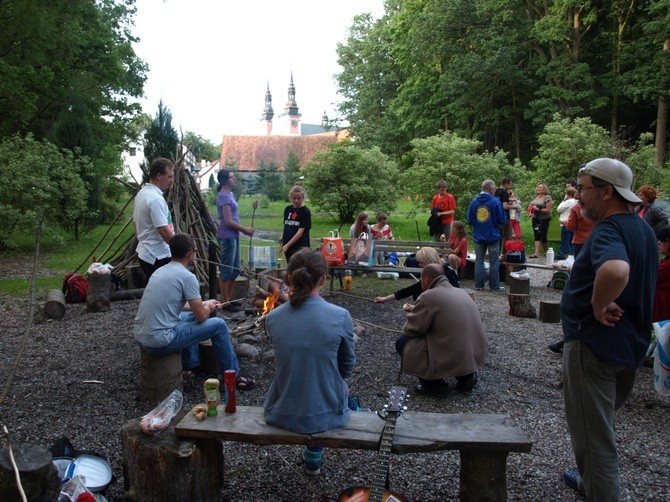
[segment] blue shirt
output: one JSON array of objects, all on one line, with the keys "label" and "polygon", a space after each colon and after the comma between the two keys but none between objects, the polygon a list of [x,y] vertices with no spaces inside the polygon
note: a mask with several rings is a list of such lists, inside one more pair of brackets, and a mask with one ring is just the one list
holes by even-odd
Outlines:
[{"label": "blue shirt", "polygon": [[467,221],[473,228],[472,236],[474,241],[478,243],[491,243],[499,240],[501,236],[499,227],[506,222],[506,217],[501,202],[493,195],[487,192],[481,192],[471,203],[468,208],[467,217]]},{"label": "blue shirt", "polygon": [[[641,365],[648,347],[652,330],[651,320],[658,263],[658,253],[657,240],[650,226],[634,213],[613,215],[597,223],[577,257],[562,296],[561,315],[565,341],[582,340],[600,362],[637,368]],[[613,328],[604,326],[594,318],[591,300],[595,277],[598,270],[607,260],[623,260],[630,265],[629,280],[622,293],[615,301],[624,311],[623,315]]]}]

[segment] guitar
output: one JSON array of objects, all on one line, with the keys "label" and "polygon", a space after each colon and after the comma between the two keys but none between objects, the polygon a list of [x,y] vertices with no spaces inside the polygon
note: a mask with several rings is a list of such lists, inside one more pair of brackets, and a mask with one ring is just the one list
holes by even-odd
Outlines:
[{"label": "guitar", "polygon": [[380,441],[380,446],[376,456],[374,473],[371,487],[354,487],[341,492],[337,502],[406,502],[406,499],[396,493],[386,490],[386,482],[393,439],[396,425],[397,417],[406,410],[404,403],[407,396],[407,388],[395,386],[389,391],[389,397],[383,411],[377,413],[385,422]]}]

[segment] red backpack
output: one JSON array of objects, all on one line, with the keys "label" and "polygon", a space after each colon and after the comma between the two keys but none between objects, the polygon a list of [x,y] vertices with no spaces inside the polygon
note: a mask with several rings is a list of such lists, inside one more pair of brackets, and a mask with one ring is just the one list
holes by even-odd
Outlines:
[{"label": "red backpack", "polygon": [[66,303],[80,303],[85,302],[88,289],[88,281],[82,276],[75,273],[69,273],[65,275],[62,291],[64,294]]}]

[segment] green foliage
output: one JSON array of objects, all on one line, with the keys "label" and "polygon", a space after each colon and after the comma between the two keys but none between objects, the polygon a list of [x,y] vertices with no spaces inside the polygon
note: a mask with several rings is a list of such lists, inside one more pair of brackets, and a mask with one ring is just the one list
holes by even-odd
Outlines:
[{"label": "green foliage", "polygon": [[524,186],[523,196],[527,199],[529,194],[533,192],[532,187],[539,182],[545,183],[551,191],[562,190],[566,181],[570,179],[575,179],[580,166],[585,163],[596,158],[613,156],[615,152],[613,145],[605,129],[595,124],[588,118],[565,118],[556,114],[552,122],[548,123],[539,138],[539,148],[537,156],[533,159],[532,163],[536,171],[527,178],[527,182]]},{"label": "green foliage", "polygon": [[67,229],[71,229],[77,220],[86,213],[87,190],[80,174],[92,167],[86,158],[78,158],[69,150],[60,150],[54,145],[45,140],[38,142],[30,134],[27,137],[14,136],[0,142],[0,214],[4,215],[0,222],[0,248],[4,247],[14,231],[32,229],[39,223]]},{"label": "green foliage", "polygon": [[290,190],[294,185],[300,181],[299,178],[301,176],[300,167],[300,160],[298,155],[291,149],[288,154],[287,160],[284,166],[283,176],[284,180],[284,197],[287,197]]},{"label": "green foliage", "polygon": [[188,130],[183,136],[182,143],[192,151],[198,163],[202,159],[211,161],[219,158],[221,153],[221,147],[216,145],[210,141],[195,133]]},{"label": "green foliage", "polygon": [[428,215],[432,196],[437,192],[436,187],[437,182],[442,179],[447,182],[449,192],[455,196],[457,206],[456,219],[464,220],[470,202],[481,190],[482,181],[490,178],[498,184],[505,177],[509,177],[514,181],[523,178],[523,169],[518,163],[510,164],[505,153],[501,151],[490,153],[481,151],[482,146],[481,142],[463,138],[453,133],[445,133],[423,139],[415,139],[412,143],[413,148],[412,153],[414,164],[402,174],[402,181],[406,195],[412,197],[419,209]]},{"label": "green foliage", "polygon": [[149,125],[144,137],[144,153],[148,166],[156,158],[163,157],[175,161],[179,142],[179,138],[177,132],[172,125],[172,113],[160,99],[157,114]]},{"label": "green foliage", "polygon": [[343,142],[331,146],[330,150],[318,152],[305,167],[305,186],[311,202],[319,209],[337,216],[340,223],[348,223],[353,221],[356,214],[367,208],[389,212],[395,209],[399,172],[396,164],[378,148],[366,149],[349,142]]},{"label": "green foliage", "polygon": [[262,161],[255,181],[256,192],[265,196],[272,201],[285,200],[287,197],[287,193],[285,189],[284,176],[279,171],[277,165],[272,162],[268,164]]},{"label": "green foliage", "polygon": [[634,149],[625,159],[626,164],[630,167],[633,172],[635,178],[634,187],[639,187],[643,185],[649,185],[662,190],[667,194],[669,188],[667,176],[667,170],[659,166],[656,160],[656,154],[653,142],[653,135],[649,133],[644,133],[640,138]]}]

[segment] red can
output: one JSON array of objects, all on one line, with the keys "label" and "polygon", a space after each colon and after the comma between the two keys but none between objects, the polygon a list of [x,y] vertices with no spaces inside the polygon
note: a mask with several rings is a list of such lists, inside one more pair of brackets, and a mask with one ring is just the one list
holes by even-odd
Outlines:
[{"label": "red can", "polygon": [[230,413],[234,413],[236,410],[236,370],[226,370],[224,373],[224,383],[227,393],[227,402],[225,408],[225,412]]}]

